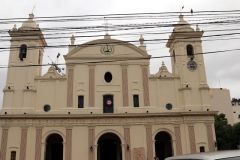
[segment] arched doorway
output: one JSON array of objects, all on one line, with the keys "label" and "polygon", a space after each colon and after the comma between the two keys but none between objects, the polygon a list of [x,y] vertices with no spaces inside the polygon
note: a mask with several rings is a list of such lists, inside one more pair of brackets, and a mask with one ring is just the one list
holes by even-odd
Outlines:
[{"label": "arched doorway", "polygon": [[159,160],[164,160],[165,158],[173,156],[172,151],[173,153],[172,147],[172,143],[171,139],[172,140],[170,136],[167,132],[161,131],[163,132],[158,132],[155,137],[155,153],[157,158],[158,156]]},{"label": "arched doorway", "polygon": [[52,134],[47,138],[46,143],[46,145],[45,160],[63,160],[63,138],[58,134]]},{"label": "arched doorway", "polygon": [[111,133],[105,133],[99,138],[98,143],[97,160],[122,160],[121,139],[115,134]]}]

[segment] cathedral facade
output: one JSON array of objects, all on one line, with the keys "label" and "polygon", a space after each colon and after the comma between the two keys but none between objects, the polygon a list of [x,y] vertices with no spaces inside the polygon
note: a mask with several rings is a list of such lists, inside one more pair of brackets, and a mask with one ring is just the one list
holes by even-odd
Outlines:
[{"label": "cathedral facade", "polygon": [[215,112],[211,106],[203,56],[202,51],[201,38],[203,33],[197,26],[195,30],[183,19],[183,15],[179,15],[179,21],[174,28],[166,45],[169,49],[171,57],[172,73],[170,73],[163,62],[157,74],[149,74],[150,56],[147,52],[143,37],[139,38],[139,47],[121,40],[112,39],[110,35],[106,34],[103,39],[94,40],[83,44],[75,44],[75,36],[71,37],[68,53],[64,56],[66,63],[66,75],[59,75],[56,64],[49,67],[48,72],[42,75],[42,60],[44,49],[47,45],[40,28],[34,21],[34,15],[30,14],[28,20],[19,28],[14,27],[9,33],[11,37],[10,44],[11,49],[9,57],[9,65],[12,66],[8,70],[3,102],[0,118],[0,160],[7,160],[92,160],[153,160],[155,156],[162,160],[169,156],[208,151],[213,151],[215,142],[214,119]]}]

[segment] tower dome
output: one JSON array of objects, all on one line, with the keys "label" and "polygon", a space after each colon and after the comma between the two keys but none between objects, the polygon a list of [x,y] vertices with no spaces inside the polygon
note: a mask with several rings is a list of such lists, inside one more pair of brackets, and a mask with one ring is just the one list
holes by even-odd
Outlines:
[{"label": "tower dome", "polygon": [[174,30],[175,31],[194,31],[193,27],[192,29],[190,25],[187,21],[185,21],[183,17],[184,17],[181,13],[179,16],[179,20],[178,24],[175,25]]},{"label": "tower dome", "polygon": [[20,30],[38,30],[39,28],[38,24],[36,24],[33,20],[34,16],[35,15],[31,13],[30,15],[29,13],[29,17],[27,21],[23,22],[22,26],[18,29]]}]

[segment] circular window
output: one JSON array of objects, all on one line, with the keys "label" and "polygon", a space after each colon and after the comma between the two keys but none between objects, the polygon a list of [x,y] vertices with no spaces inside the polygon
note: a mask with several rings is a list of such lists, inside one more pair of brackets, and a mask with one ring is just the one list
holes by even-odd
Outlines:
[{"label": "circular window", "polygon": [[45,105],[44,107],[44,111],[47,112],[51,110],[51,109],[50,105]]},{"label": "circular window", "polygon": [[197,68],[197,63],[194,61],[190,60],[187,64],[188,69],[193,71],[194,70],[198,69]]},{"label": "circular window", "polygon": [[166,105],[166,109],[171,110],[172,109],[172,105],[169,103],[167,104]]},{"label": "circular window", "polygon": [[112,81],[112,74],[109,72],[105,73],[105,74],[104,78],[107,83],[108,83]]}]

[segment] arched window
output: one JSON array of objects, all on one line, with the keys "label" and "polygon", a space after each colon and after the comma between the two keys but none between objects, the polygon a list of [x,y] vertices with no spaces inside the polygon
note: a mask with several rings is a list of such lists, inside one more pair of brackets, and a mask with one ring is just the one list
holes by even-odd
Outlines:
[{"label": "arched window", "polygon": [[194,53],[193,46],[189,44],[189,45],[186,46],[187,56],[189,57],[193,57],[194,55]]},{"label": "arched window", "polygon": [[23,58],[26,58],[27,52],[27,46],[24,44],[23,43],[20,47],[20,51],[19,56],[20,60],[23,60]]},{"label": "arched window", "polygon": [[16,151],[11,151],[11,156],[10,160],[16,160]]}]

